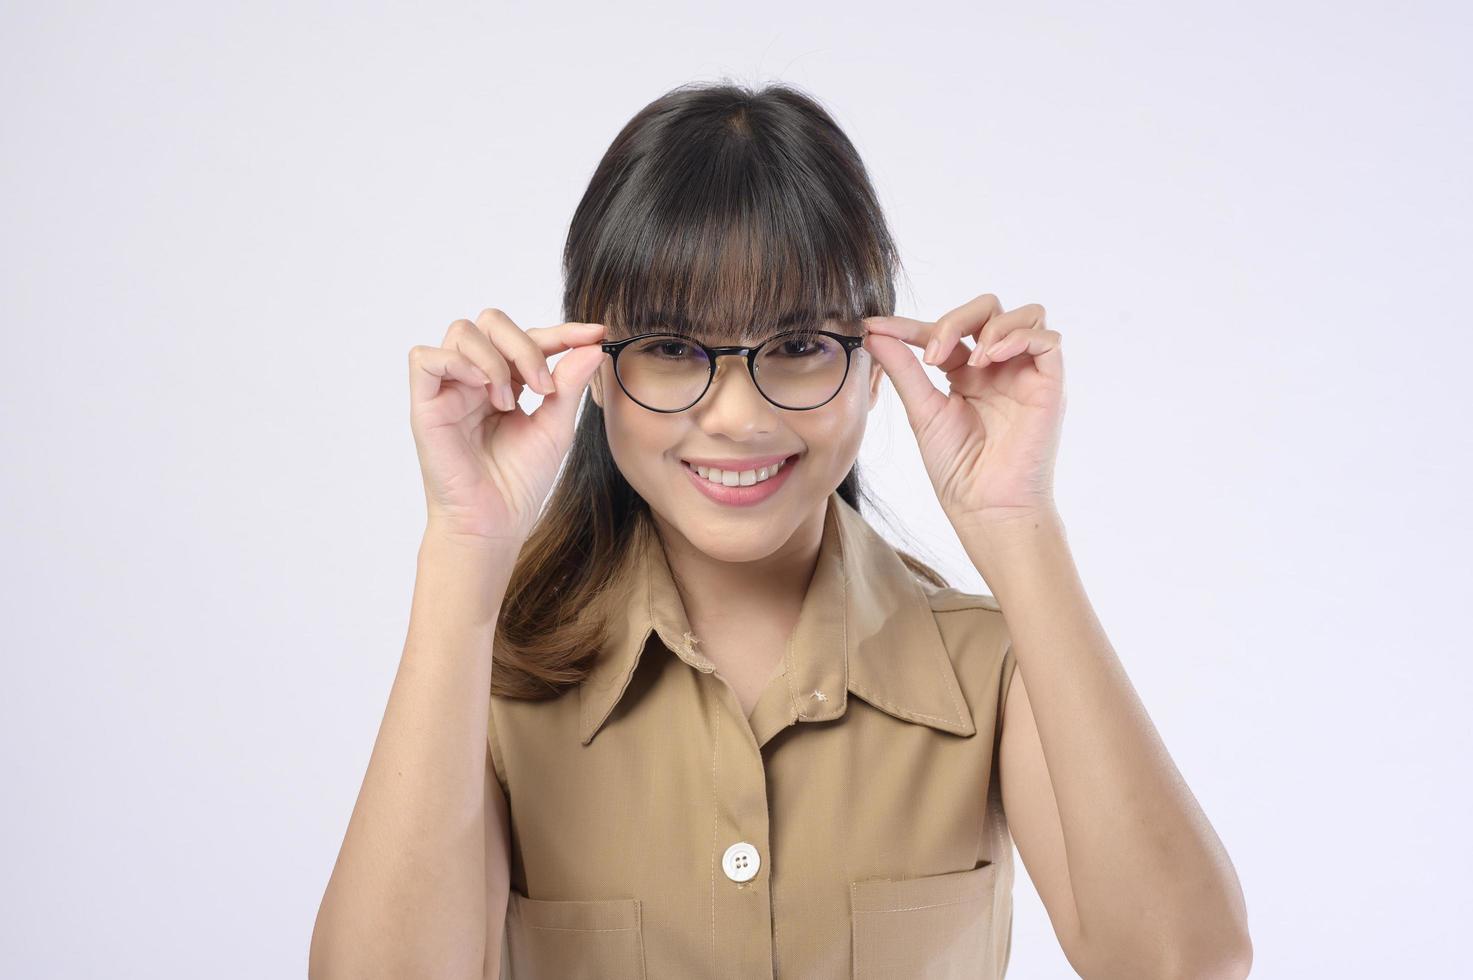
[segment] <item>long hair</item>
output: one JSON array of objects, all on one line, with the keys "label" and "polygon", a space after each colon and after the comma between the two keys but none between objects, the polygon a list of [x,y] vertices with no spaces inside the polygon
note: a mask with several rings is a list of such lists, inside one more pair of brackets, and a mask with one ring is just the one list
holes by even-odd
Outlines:
[{"label": "long hair", "polygon": [[[801,332],[831,321],[857,334],[863,317],[894,314],[899,257],[865,168],[851,142],[819,102],[784,83],[756,90],[729,83],[689,83],[668,91],[638,112],[618,133],[597,167],[574,213],[563,253],[563,320],[604,323],[606,340],[621,339],[657,323],[702,332],[718,343],[765,337],[779,321]],[[641,535],[656,534],[648,505],[623,478],[610,452],[602,408],[585,397],[570,449],[544,508],[514,566],[495,631],[492,694],[520,698],[553,698],[583,680],[599,653]],[[856,463],[836,490],[856,511],[868,501]],[[931,566],[897,548],[912,573],[941,588],[948,584]]]}]

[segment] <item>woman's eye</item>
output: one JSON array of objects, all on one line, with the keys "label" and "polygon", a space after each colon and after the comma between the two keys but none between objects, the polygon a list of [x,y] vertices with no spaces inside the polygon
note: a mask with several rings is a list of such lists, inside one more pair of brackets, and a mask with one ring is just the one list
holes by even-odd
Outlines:
[{"label": "woman's eye", "polygon": [[690,356],[690,345],[679,341],[671,340],[654,340],[641,344],[637,349],[637,353],[652,356],[663,359],[680,359]]},{"label": "woman's eye", "polygon": [[785,356],[801,356],[813,353],[817,350],[817,343],[807,340],[794,340],[784,342],[782,351]]}]

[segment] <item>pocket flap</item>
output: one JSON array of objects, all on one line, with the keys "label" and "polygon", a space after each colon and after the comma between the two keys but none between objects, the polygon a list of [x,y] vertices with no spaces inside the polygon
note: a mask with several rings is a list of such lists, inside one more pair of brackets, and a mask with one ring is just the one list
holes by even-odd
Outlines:
[{"label": "pocket flap", "polygon": [[989,861],[977,867],[935,875],[900,880],[876,879],[851,882],[852,909],[855,913],[900,911],[952,904],[979,899],[990,899],[995,885],[996,865]]},{"label": "pocket flap", "polygon": [[507,955],[511,976],[519,980],[645,980],[645,971],[640,899],[633,898],[582,900],[531,899],[514,888],[510,890],[506,925]]},{"label": "pocket flap", "polygon": [[518,915],[526,926],[537,928],[588,931],[602,931],[640,928],[640,902],[634,898],[619,898],[596,900],[549,900],[528,898],[514,889],[510,892],[512,900],[512,914]]},{"label": "pocket flap", "polygon": [[878,879],[851,881],[852,975],[857,980],[994,980],[1002,975],[994,929],[994,910],[999,869],[990,862],[970,869],[902,880]]}]

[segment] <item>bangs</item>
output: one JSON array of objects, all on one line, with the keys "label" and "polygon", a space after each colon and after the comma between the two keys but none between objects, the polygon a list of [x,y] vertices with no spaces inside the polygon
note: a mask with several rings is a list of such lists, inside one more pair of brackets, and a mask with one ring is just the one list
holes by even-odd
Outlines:
[{"label": "bangs", "polygon": [[649,331],[672,331],[712,344],[754,343],[779,332],[829,330],[858,336],[864,317],[889,314],[894,308],[895,249],[867,184],[831,154],[753,139],[751,117],[717,119],[688,139],[659,144],[625,163],[585,227],[588,237],[572,247],[582,252],[567,281],[569,318],[604,323],[610,341]]},{"label": "bangs", "polygon": [[856,334],[873,303],[849,285],[859,280],[850,269],[805,241],[796,230],[753,221],[748,218],[721,229],[706,222],[695,226],[666,226],[655,236],[638,236],[637,240],[652,242],[648,250],[628,255],[625,267],[609,271],[608,281],[615,285],[603,309],[604,323],[613,339],[648,331],[669,330],[713,344],[755,342],[779,332],[827,329]]}]

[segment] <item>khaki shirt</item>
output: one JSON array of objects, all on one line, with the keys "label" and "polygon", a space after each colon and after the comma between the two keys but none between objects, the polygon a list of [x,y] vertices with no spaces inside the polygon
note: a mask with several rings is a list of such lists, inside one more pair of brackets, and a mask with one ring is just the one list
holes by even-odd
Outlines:
[{"label": "khaki shirt", "polygon": [[931,586],[912,575],[891,547],[835,490],[829,499],[818,563],[781,666],[749,716],[693,636],[662,548],[646,544],[628,582],[628,599],[586,681],[549,701],[491,697],[489,749],[511,813],[510,880],[501,976],[513,980],[756,978],[817,980],[1003,977],[1011,950],[1013,851],[995,772],[1003,703],[1015,663],[1002,614],[993,597]]}]

